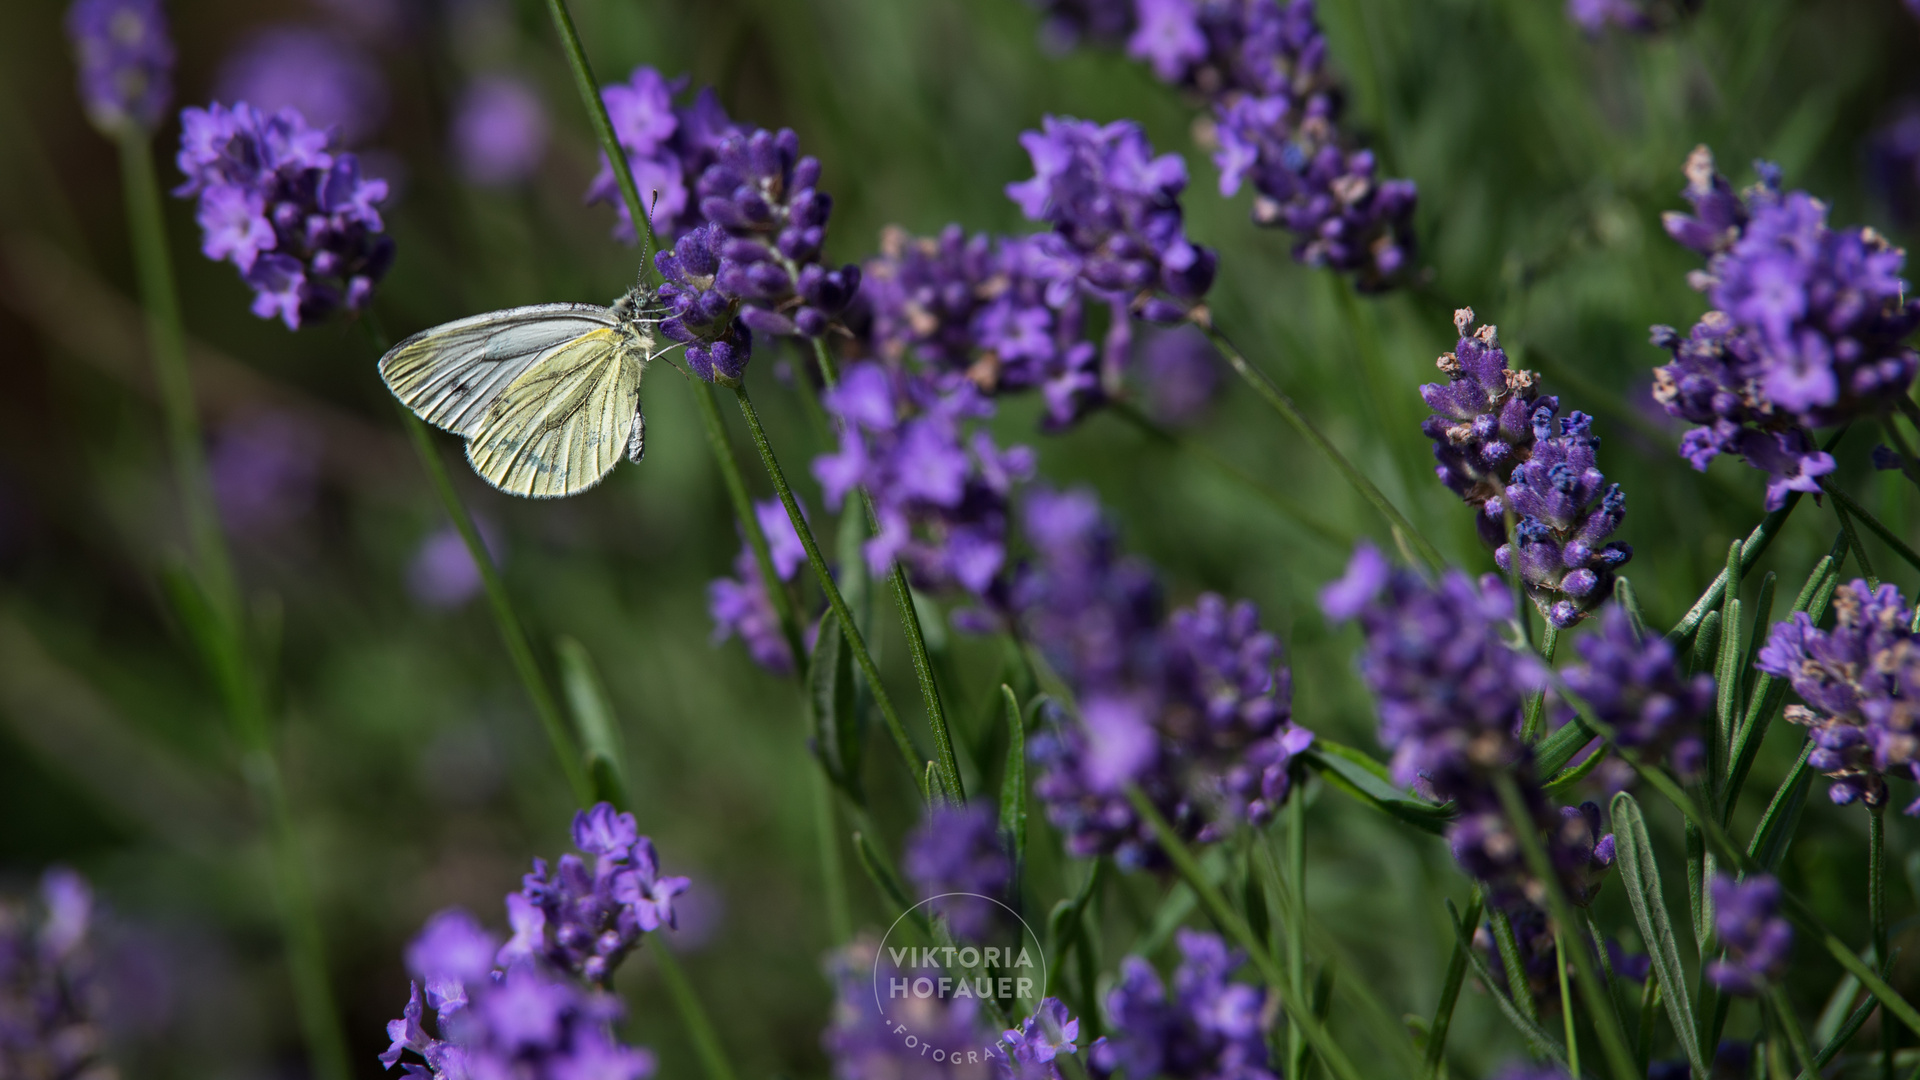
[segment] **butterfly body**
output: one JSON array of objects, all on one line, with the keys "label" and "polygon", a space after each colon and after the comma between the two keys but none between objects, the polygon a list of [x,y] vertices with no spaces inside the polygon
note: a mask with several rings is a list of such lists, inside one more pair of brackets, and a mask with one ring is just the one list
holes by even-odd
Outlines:
[{"label": "butterfly body", "polygon": [[654,329],[661,312],[653,290],[635,287],[609,307],[574,303],[542,304],[489,313],[443,324],[413,335],[390,350],[378,363],[382,378],[397,397],[424,420],[467,439],[467,459],[481,477],[507,493],[539,498],[573,495],[603,480],[623,455],[638,462],[645,447],[639,391],[646,364],[660,354]]}]

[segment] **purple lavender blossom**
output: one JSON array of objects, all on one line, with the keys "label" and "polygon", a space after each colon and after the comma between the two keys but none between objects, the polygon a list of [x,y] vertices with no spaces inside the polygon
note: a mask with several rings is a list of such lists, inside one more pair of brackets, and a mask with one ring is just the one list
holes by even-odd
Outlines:
[{"label": "purple lavender blossom", "polygon": [[[676,106],[672,99],[685,88],[685,79],[665,80],[655,69],[643,66],[634,69],[627,83],[604,86],[602,93],[618,143],[627,154],[633,176],[655,232],[669,241],[702,221],[693,192],[696,180],[715,159],[722,137],[737,130],[710,89],[702,89],[689,104]],[[610,165],[603,154],[600,169],[587,190],[586,202],[613,204],[618,218],[612,235],[627,244],[637,244],[638,236]]]},{"label": "purple lavender blossom", "polygon": [[1169,987],[1143,958],[1131,955],[1122,962],[1120,982],[1109,992],[1106,1003],[1114,1033],[1096,1040],[1089,1048],[1089,1062],[1093,1076],[1145,1080],[1166,1075],[1212,1080],[1275,1080],[1267,1068],[1265,991],[1230,979],[1246,958],[1237,950],[1230,951],[1218,935],[1183,929],[1176,936],[1183,957]]},{"label": "purple lavender blossom", "polygon": [[[831,1062],[834,1080],[1006,1080],[1005,1066],[996,1066],[994,1050],[999,1035],[988,1022],[976,997],[910,996],[893,1000],[885,1014],[876,1007],[874,979],[888,980],[901,974],[871,938],[861,938],[834,953],[827,962],[828,974],[837,990],[830,1026],[822,1033],[821,1044]],[[929,1050],[944,1051],[937,1059]]]},{"label": "purple lavender blossom", "polygon": [[835,453],[816,458],[812,467],[830,507],[837,509],[850,492],[862,487],[871,495],[880,528],[863,546],[870,571],[879,576],[899,559],[919,586],[931,590],[961,589],[979,599],[988,611],[1006,612],[1008,503],[1014,485],[1032,476],[1033,454],[1023,446],[1000,451],[983,427],[994,408],[973,384],[958,374],[919,374],[889,370],[885,365],[868,362],[849,366],[823,400],[828,412],[840,421],[840,446]]},{"label": "purple lavender blossom", "polygon": [[1689,279],[1715,306],[1685,339],[1667,327],[1654,327],[1654,343],[1674,353],[1674,363],[1656,369],[1655,395],[1669,413],[1700,425],[1683,439],[1681,452],[1699,470],[1720,453],[1737,454],[1769,474],[1768,506],[1777,509],[1789,490],[1818,491],[1818,477],[1832,471],[1832,458],[1813,449],[1808,430],[1883,412],[1908,392],[1920,363],[1920,354],[1901,343],[1920,323],[1920,300],[1906,297],[1903,253],[1869,228],[1833,230],[1827,226],[1827,206],[1803,192],[1782,193],[1778,167],[1757,162],[1761,182],[1738,197],[1715,171],[1711,153],[1703,145],[1690,154],[1685,170],[1695,215],[1669,214],[1664,221],[1670,236],[1709,257],[1706,269]]},{"label": "purple lavender blossom", "polygon": [[224,527],[234,536],[258,537],[285,527],[310,510],[318,493],[320,437],[293,415],[269,412],[242,416],[224,423],[214,436],[207,461],[212,488]]},{"label": "purple lavender blossom", "polygon": [[[1597,632],[1580,639],[1577,646],[1582,661],[1560,673],[1565,685],[1591,708],[1596,716],[1614,728],[1619,745],[1636,750],[1649,760],[1668,759],[1683,780],[1696,776],[1706,764],[1702,725],[1715,708],[1714,678],[1703,673],[1687,679],[1671,644],[1662,636],[1639,637],[1627,612],[1613,606],[1602,615]],[[1613,760],[1602,764],[1604,784],[1616,790],[1631,784],[1633,772],[1624,762]]]},{"label": "purple lavender blossom", "polygon": [[775,610],[767,593],[755,558],[750,550],[743,548],[736,556],[733,566],[735,577],[714,579],[708,583],[709,612],[714,624],[712,640],[716,645],[732,637],[739,637],[754,661],[769,672],[784,677],[794,673],[794,659]]},{"label": "purple lavender blossom", "polygon": [[1071,1018],[1065,1005],[1056,998],[1049,997],[1042,1000],[1035,1013],[1023,1021],[1020,1027],[1006,1030],[993,1049],[1001,1080],[1063,1080],[1058,1062],[1059,1056],[1076,1054],[1079,1025],[1078,1018]]},{"label": "purple lavender blossom", "polygon": [[1486,575],[1476,584],[1459,570],[1449,570],[1432,586],[1411,571],[1392,569],[1376,549],[1364,543],[1357,548],[1344,577],[1323,590],[1320,604],[1331,621],[1357,620],[1364,635],[1360,672],[1379,702],[1382,742],[1392,750],[1393,779],[1429,798],[1454,802],[1459,812],[1447,835],[1455,858],[1468,873],[1486,883],[1491,902],[1506,909],[1524,900],[1537,906],[1544,901],[1543,884],[1532,877],[1492,778],[1503,771],[1513,776],[1571,901],[1583,906],[1591,900],[1613,858],[1612,836],[1602,835],[1598,807],[1554,808],[1543,795],[1533,774],[1531,749],[1518,738],[1523,706],[1530,694],[1545,687],[1546,673],[1535,657],[1507,646],[1501,632],[1514,615],[1511,594],[1495,575]]},{"label": "purple lavender blossom", "polygon": [[1460,337],[1454,351],[1441,355],[1437,364],[1449,381],[1421,386],[1419,393],[1434,414],[1422,423],[1422,432],[1433,441],[1438,475],[1444,485],[1477,510],[1476,525],[1483,542],[1495,548],[1506,542],[1506,527],[1500,493],[1516,467],[1529,459],[1536,437],[1532,419],[1539,408],[1558,408],[1558,398],[1540,396],[1535,387],[1537,376],[1531,371],[1509,369],[1507,355],[1499,345],[1497,328],[1489,324],[1475,328],[1472,308],[1461,308],[1453,316]]},{"label": "purple lavender blossom", "polygon": [[66,31],[77,57],[80,97],[90,120],[101,132],[115,136],[130,126],[147,130],[155,128],[170,104],[175,53],[160,0],[75,0],[66,14]]},{"label": "purple lavender blossom", "polygon": [[[620,999],[601,988],[583,985],[536,957],[505,958],[497,969],[492,955],[497,941],[468,913],[455,909],[436,914],[407,951],[408,968],[416,977],[403,1016],[388,1023],[389,1047],[379,1058],[389,1070],[412,1050],[426,1065],[407,1063],[406,1074],[419,1080],[457,1080],[477,1076],[595,1077],[599,1080],[643,1080],[655,1071],[655,1059],[649,1051],[625,1046],[615,1039],[612,1028],[625,1011]],[[435,1009],[435,1034],[426,1030],[425,1005]]]},{"label": "purple lavender blossom", "polygon": [[1116,44],[1125,40],[1132,31],[1135,19],[1134,0],[1029,0],[1042,13],[1041,42],[1050,52],[1063,53],[1084,43]]},{"label": "purple lavender blossom", "polygon": [[[408,567],[406,584],[410,594],[419,604],[430,609],[449,610],[461,607],[479,594],[484,584],[481,573],[458,530],[448,523],[427,536],[421,543]],[[504,556],[504,542],[489,522],[476,518],[475,525],[484,546],[497,566]]]},{"label": "purple lavender blossom", "polygon": [[1712,961],[1707,968],[1707,979],[1726,993],[1754,997],[1784,972],[1794,936],[1790,924],[1778,915],[1781,892],[1778,880],[1763,873],[1740,880],[1725,874],[1717,876],[1711,884],[1716,932],[1725,951],[1725,958]]},{"label": "purple lavender blossom", "polygon": [[187,180],[174,194],[199,197],[198,219],[203,229],[203,253],[215,260],[231,261],[256,293],[252,312],[263,319],[277,316],[292,330],[341,308],[361,311],[392,261],[393,248],[376,205],[388,195],[385,181],[363,178],[355,154],[332,151],[329,133],[310,129],[301,114],[287,109],[271,115],[243,104],[184,109],[179,166]]},{"label": "purple lavender blossom", "polygon": [[929,809],[923,821],[907,838],[902,869],[922,900],[933,900],[928,909],[935,915],[944,916],[955,939],[978,942],[993,923],[996,907],[977,898],[1001,899],[1011,878],[1011,862],[999,839],[994,813],[984,804],[978,803],[962,808],[938,806]]},{"label": "purple lavender blossom", "polygon": [[1637,0],[1568,0],[1566,7],[1567,17],[1590,37],[1597,36],[1609,29],[1637,32],[1646,32],[1653,29],[1654,23],[1646,7]]},{"label": "purple lavender blossom", "polygon": [[37,906],[0,900],[0,1076],[110,1078],[117,1073],[104,1055],[109,1003],[93,947],[94,897],[85,879],[70,869],[54,867],[42,875]]},{"label": "purple lavender blossom", "polygon": [[1592,417],[1576,411],[1558,421],[1558,433],[1554,432],[1554,406],[1542,405],[1532,416],[1534,442],[1529,459],[1512,470],[1503,501],[1517,517],[1512,540],[1495,551],[1495,559],[1502,571],[1519,573],[1533,602],[1553,625],[1564,629],[1576,623],[1611,594],[1615,571],[1631,559],[1631,547],[1619,542],[1605,542],[1620,524],[1625,514],[1625,498],[1618,484],[1607,485],[1594,456],[1600,439],[1591,433]]},{"label": "purple lavender blossom", "polygon": [[573,825],[574,846],[594,860],[591,866],[575,854],[564,854],[550,873],[546,861],[537,857],[519,892],[506,897],[513,938],[500,948],[497,963],[507,967],[530,959],[604,987],[621,960],[639,943],[642,934],[674,925],[673,898],[688,889],[689,878],[662,876],[651,840],[638,833],[634,817],[603,803],[577,813]]},{"label": "purple lavender blossom", "polygon": [[525,81],[512,75],[493,74],[475,80],[464,89],[457,104],[451,131],[452,152],[460,171],[469,183],[482,187],[502,187],[521,183],[534,174],[545,154],[550,129],[547,114],[536,91]]},{"label": "purple lavender blossom", "polygon": [[1043,253],[1071,269],[1072,276],[1096,297],[1127,305],[1127,310],[1152,321],[1173,322],[1185,318],[1211,286],[1218,259],[1212,250],[1192,244],[1185,235],[1179,198],[1187,182],[1185,163],[1174,153],[1156,157],[1142,130],[1130,120],[1104,124],[1047,115],[1041,132],[1024,132],[1021,138],[1036,171],[1032,179],[1007,185],[1007,194],[1029,219],[1051,225],[1054,231],[1037,241]]},{"label": "purple lavender blossom", "polygon": [[222,65],[216,80],[215,100],[231,105],[245,102],[264,115],[292,109],[317,130],[327,132],[339,145],[357,145],[380,128],[387,110],[387,84],[371,58],[349,42],[329,32],[306,27],[285,25],[266,28],[253,34]]},{"label": "purple lavender blossom", "polygon": [[737,386],[751,353],[751,336],[738,318],[740,297],[727,294],[716,286],[717,277],[725,264],[722,253],[729,238],[717,224],[708,223],[684,233],[670,250],[659,252],[654,260],[664,279],[659,294],[669,313],[659,327],[666,338],[686,344],[685,357],[690,370],[705,381]]},{"label": "purple lavender blossom", "polygon": [[1204,416],[1221,387],[1220,357],[1200,331],[1192,327],[1183,326],[1153,332],[1145,341],[1135,362],[1135,370],[1142,389],[1145,407],[1154,418],[1162,423],[1178,427],[1194,424]]},{"label": "purple lavender blossom", "polygon": [[[1897,587],[1886,583],[1875,589],[1859,578],[1834,593],[1835,627],[1821,631],[1804,611],[1775,625],[1754,666],[1766,674],[1787,679],[1805,704],[1786,707],[1786,719],[1809,728],[1814,748],[1808,764],[1834,780],[1830,793],[1833,802],[1844,805],[1859,800],[1876,811],[1886,803],[1888,774],[1920,781],[1920,637],[1913,632],[1913,613]],[[1920,815],[1920,799],[1905,808],[1908,815]]]}]

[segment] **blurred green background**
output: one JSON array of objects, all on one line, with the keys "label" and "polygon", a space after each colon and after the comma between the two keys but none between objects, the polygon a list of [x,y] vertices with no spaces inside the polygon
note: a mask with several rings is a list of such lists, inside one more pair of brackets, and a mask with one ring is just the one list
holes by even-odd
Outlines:
[{"label": "blurred green background", "polygon": [[[836,199],[829,260],[867,258],[883,228],[1026,231],[1002,186],[1031,173],[1015,138],[1047,113],[1141,121],[1158,147],[1188,158],[1190,232],[1221,251],[1217,319],[1456,563],[1491,570],[1465,509],[1432,478],[1416,388],[1451,341],[1450,309],[1470,304],[1564,404],[1597,415],[1603,468],[1628,491],[1629,574],[1655,623],[1676,619],[1761,515],[1759,475],[1730,460],[1697,475],[1674,454],[1679,432],[1650,404],[1648,323],[1690,324],[1705,305],[1683,282],[1697,261],[1660,232],[1688,149],[1707,141],[1738,185],[1757,155],[1833,205],[1835,223],[1867,222],[1908,240],[1865,181],[1863,140],[1920,86],[1920,24],[1895,0],[1709,0],[1704,14],[1663,37],[1583,39],[1552,0],[1324,0],[1322,13],[1354,126],[1395,174],[1419,182],[1423,280],[1414,290],[1350,306],[1331,276],[1294,265],[1285,234],[1255,229],[1192,141],[1193,106],[1113,50],[1049,55],[1022,0],[574,0],[583,39],[603,84],[644,63],[713,87],[736,120],[796,129]],[[218,704],[157,583],[184,543],[133,289],[115,150],[83,121],[57,3],[9,4],[0,46],[0,870],[14,888],[54,860],[78,866],[164,959],[154,1027],[127,1052],[144,1076],[303,1074],[261,835]],[[166,208],[209,432],[281,431],[312,472],[280,514],[232,537],[259,628],[276,644],[277,733],[358,1069],[369,1077],[407,990],[400,949],[431,911],[464,903],[493,926],[531,856],[561,853],[572,805],[481,600],[438,609],[409,592],[409,565],[444,521],[372,366],[377,354],[360,327],[338,321],[295,332],[251,316],[233,268],[201,259],[190,205]],[[466,500],[500,537],[505,576],[548,662],[556,635],[577,636],[599,663],[624,730],[636,811],[671,872],[695,877],[679,945],[743,1076],[824,1074],[818,1039],[831,999],[818,965],[828,947],[800,697],[729,644],[710,644],[704,583],[727,572],[739,542],[684,379],[663,364],[648,379],[649,455],[578,499],[534,505],[486,489],[440,438]],[[261,27],[322,26],[373,59],[386,86],[385,118],[352,146],[396,186],[385,213],[400,254],[376,307],[393,337],[479,310],[546,300],[608,301],[631,281],[638,254],[607,239],[609,208],[582,206],[594,147],[542,7],[533,0],[196,0],[172,3],[180,106],[208,102],[222,61]],[[1041,436],[1035,400],[1003,405],[1000,441],[1033,445],[1049,482],[1092,486],[1180,603],[1207,588],[1254,599],[1290,649],[1299,722],[1346,743],[1376,749],[1369,704],[1352,671],[1353,632],[1329,634],[1312,601],[1348,553],[1206,468],[1102,414],[1063,436]],[[1346,981],[1371,985],[1393,1012],[1430,1013],[1450,943],[1441,898],[1468,892],[1442,846],[1315,787],[1310,906]],[[554,137],[535,179],[504,191],[465,186],[447,154],[450,102],[469,79],[496,71],[528,78],[544,98]],[[1314,452],[1233,383],[1191,433],[1346,532],[1385,539],[1379,523]],[[1784,875],[1834,926],[1863,938],[1865,817],[1814,801]],[[945,633],[953,700],[974,775],[994,776],[999,645]],[[698,1067],[644,952],[622,972],[631,1040],[658,1049],[667,1078]],[[768,345],[748,376],[790,475],[823,447]],[[1837,529],[1831,510],[1804,505],[1768,555],[1787,604]],[[1484,994],[1468,992],[1451,1042],[1460,1068],[1477,1072],[1521,1049]],[[1872,438],[1858,434],[1838,451],[1848,490],[1912,537],[1914,492],[1864,463]],[[877,744],[867,769],[890,850],[915,818],[911,784]],[[1108,969],[1164,886],[1141,875],[1104,912]],[[1028,907],[1043,914],[1070,878],[1037,812]],[[1746,800],[1751,815],[1791,761],[1800,733],[1776,723]],[[1809,1017],[1823,1006],[1838,973],[1804,946],[1795,999]],[[910,719],[919,712],[900,641],[883,633],[878,646]],[[882,904],[856,870],[848,885],[863,924],[881,920]],[[1367,1028],[1343,1006],[1333,1021],[1365,1063]],[[1890,831],[1894,867],[1919,850],[1904,819]],[[1659,809],[1656,843],[1677,856],[1679,826]],[[1615,888],[1599,904],[1606,925],[1631,926]],[[163,183],[174,183],[172,123],[158,137]],[[1915,576],[1873,545],[1880,568],[1911,592]],[[1912,916],[1915,891],[1896,874],[1893,915]],[[1895,983],[1920,990],[1911,960]]]}]

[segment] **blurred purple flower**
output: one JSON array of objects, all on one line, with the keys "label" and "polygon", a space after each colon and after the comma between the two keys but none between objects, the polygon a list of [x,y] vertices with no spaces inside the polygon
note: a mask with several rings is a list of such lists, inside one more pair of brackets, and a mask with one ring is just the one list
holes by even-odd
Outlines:
[{"label": "blurred purple flower", "polygon": [[270,412],[245,415],[225,422],[214,435],[207,462],[215,499],[225,528],[236,536],[258,536],[288,525],[311,509],[316,498],[322,442],[319,435],[291,414]]},{"label": "blurred purple flower", "polygon": [[330,134],[342,145],[357,145],[380,128],[386,116],[388,93],[385,80],[371,57],[349,42],[328,31],[284,24],[254,32],[222,65],[216,78],[215,100],[234,106],[243,102],[268,115],[292,108],[316,129]]},{"label": "blurred purple flower", "polygon": [[[793,658],[770,598],[765,591],[755,555],[744,540],[734,562],[735,577],[714,579],[708,584],[709,612],[714,624],[712,641],[716,644],[738,635],[755,661],[772,673],[784,676],[794,672]],[[792,579],[806,559],[804,546],[782,503],[778,499],[755,502],[755,516],[767,543],[776,574],[783,583]]]},{"label": "blurred purple flower", "polygon": [[203,230],[203,254],[233,263],[256,293],[253,312],[261,318],[279,317],[291,330],[340,309],[362,310],[391,263],[394,249],[376,205],[388,196],[385,181],[363,178],[355,154],[332,151],[330,134],[310,128],[300,114],[289,109],[268,115],[243,102],[228,108],[221,105],[183,110],[181,144],[177,162],[186,179],[175,195],[199,198],[198,218]]},{"label": "blurred purple flower", "polygon": [[[415,601],[428,608],[447,610],[463,606],[481,591],[484,584],[479,570],[458,531],[449,523],[428,535],[422,542],[410,563],[407,574],[407,587]],[[504,541],[489,523],[476,519],[475,524],[483,543],[497,566],[504,557]]]},{"label": "blurred purple flower", "polygon": [[548,117],[538,95],[528,83],[515,76],[496,74],[476,79],[465,88],[456,106],[451,135],[455,160],[466,179],[477,186],[494,187],[517,184],[531,177],[545,155],[549,131]]},{"label": "blurred purple flower", "polygon": [[[1886,583],[1876,589],[1858,578],[1834,592],[1835,625],[1829,630],[1819,629],[1805,611],[1775,625],[1754,664],[1761,672],[1788,680],[1805,705],[1788,706],[1783,714],[1790,721],[1808,728],[1813,749],[1808,765],[1835,780],[1829,793],[1834,803],[1845,804],[1860,800],[1876,811],[1886,803],[1888,774],[1920,781],[1920,636],[1913,631],[1913,612],[1897,587]],[[1906,807],[1908,815],[1920,815],[1920,799]]]},{"label": "blurred purple flower", "polygon": [[977,897],[1002,900],[1013,868],[1000,839],[993,811],[982,802],[959,808],[941,806],[931,807],[907,839],[901,868],[921,900],[934,900],[928,907],[932,914],[945,917],[955,939],[978,942],[995,921],[996,907]]},{"label": "blurred purple flower", "polygon": [[115,1071],[105,1056],[111,997],[95,954],[95,915],[92,889],[76,871],[56,866],[42,874],[37,905],[0,897],[0,1074],[9,1077],[108,1077]]},{"label": "blurred purple flower", "polygon": [[1724,958],[1708,963],[1706,978],[1724,992],[1744,996],[1758,995],[1784,972],[1793,939],[1792,927],[1778,914],[1781,892],[1778,880],[1762,873],[1742,880],[1723,874],[1715,877],[1711,885],[1716,934],[1725,950]]},{"label": "blurred purple flower", "polygon": [[1134,955],[1122,960],[1120,980],[1107,995],[1106,1008],[1114,1030],[1088,1047],[1090,1071],[1098,1078],[1117,1076],[1130,1080],[1175,1076],[1204,1080],[1276,1080],[1269,1070],[1265,1034],[1271,1023],[1263,990],[1230,979],[1246,959],[1239,950],[1230,950],[1218,935],[1183,929],[1176,933],[1182,959],[1169,988],[1146,960]]},{"label": "blurred purple flower", "polygon": [[66,31],[77,57],[80,98],[91,122],[104,133],[116,134],[130,125],[150,130],[156,127],[171,102],[175,52],[160,0],[75,0],[66,13]]},{"label": "blurred purple flower", "polygon": [[[655,230],[663,243],[702,223],[697,202],[693,197],[693,186],[707,166],[714,161],[722,138],[736,129],[710,89],[702,89],[690,104],[675,106],[672,99],[685,88],[685,79],[666,80],[653,67],[636,67],[626,83],[609,84],[601,89],[618,142],[627,154],[636,184]],[[587,190],[587,202],[613,204],[618,218],[612,235],[626,243],[635,244],[639,239],[609,162],[602,156],[601,167]]]},{"label": "blurred purple flower", "polygon": [[1063,53],[1084,43],[1118,44],[1126,40],[1133,29],[1135,20],[1135,0],[1028,0],[1042,12],[1041,37],[1043,46],[1053,53]]},{"label": "blurred purple flower", "polygon": [[873,939],[862,937],[836,951],[827,959],[827,974],[837,990],[831,1020],[821,1037],[821,1045],[830,1061],[834,1080],[1008,1080],[1008,1075],[986,1056],[964,1053],[992,1047],[998,1035],[979,1006],[979,998],[934,995],[894,999],[886,1013],[876,1006],[876,981],[900,977],[901,969],[887,959]]},{"label": "blurred purple flower", "polygon": [[1567,17],[1577,26],[1590,36],[1596,36],[1608,29],[1642,32],[1652,29],[1653,24],[1646,9],[1636,0],[1567,0]]},{"label": "blurred purple flower", "polygon": [[1197,328],[1184,326],[1152,332],[1140,350],[1135,367],[1142,386],[1145,407],[1154,418],[1165,424],[1184,426],[1194,423],[1202,417],[1218,393],[1221,382],[1219,354]]},{"label": "blurred purple flower", "polygon": [[[1581,698],[1599,718],[1614,728],[1619,746],[1637,750],[1649,761],[1669,760],[1677,774],[1688,780],[1698,775],[1705,766],[1704,724],[1714,711],[1715,679],[1703,672],[1688,679],[1671,644],[1661,635],[1639,636],[1627,611],[1614,605],[1600,617],[1598,629],[1577,642],[1580,662],[1561,672],[1566,687]],[[1635,774],[1626,763],[1614,758],[1600,765],[1606,785],[1616,790],[1629,786]]]},{"label": "blurred purple flower", "polygon": [[1079,1034],[1079,1020],[1071,1018],[1065,1005],[1056,998],[1048,997],[1041,1001],[1035,1013],[1023,1021],[1019,1027],[1006,1030],[992,1049],[1000,1080],[1063,1080],[1058,1058],[1076,1053]]}]

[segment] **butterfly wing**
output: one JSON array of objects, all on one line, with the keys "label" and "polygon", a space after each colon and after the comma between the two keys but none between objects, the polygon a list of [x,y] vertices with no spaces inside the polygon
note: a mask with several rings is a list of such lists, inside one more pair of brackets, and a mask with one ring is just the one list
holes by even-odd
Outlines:
[{"label": "butterfly wing", "polygon": [[645,355],[617,330],[603,326],[541,353],[527,369],[500,393],[470,435],[467,455],[477,474],[510,494],[540,498],[573,495],[600,482],[629,448],[639,407],[639,386]]},{"label": "butterfly wing", "polygon": [[614,327],[618,321],[609,309],[589,304],[551,303],[493,312],[436,326],[407,338],[388,352],[378,364],[381,377],[400,400],[429,423],[457,434],[470,435],[505,389],[528,370],[544,352],[597,330]]}]

